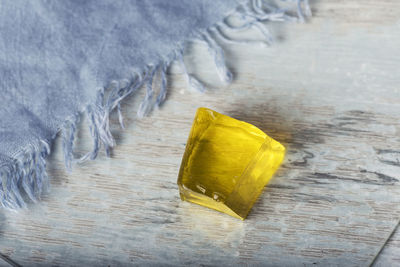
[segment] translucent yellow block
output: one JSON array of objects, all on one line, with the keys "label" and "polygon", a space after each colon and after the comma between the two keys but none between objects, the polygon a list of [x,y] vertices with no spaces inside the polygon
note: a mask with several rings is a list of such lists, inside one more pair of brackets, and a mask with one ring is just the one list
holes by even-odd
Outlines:
[{"label": "translucent yellow block", "polygon": [[284,157],[285,149],[282,145],[251,124],[240,121],[206,108],[198,108],[182,160],[178,181],[181,199],[205,206],[244,220],[263,189],[280,165]]}]

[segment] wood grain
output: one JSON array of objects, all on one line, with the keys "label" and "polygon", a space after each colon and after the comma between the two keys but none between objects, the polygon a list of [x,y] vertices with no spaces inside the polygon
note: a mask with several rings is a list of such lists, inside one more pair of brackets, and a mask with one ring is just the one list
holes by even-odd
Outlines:
[{"label": "wood grain", "polygon": [[[124,100],[123,111],[127,128],[123,131],[118,127],[117,118],[113,116],[113,132],[118,145],[112,152],[112,159],[101,156],[98,160],[75,167],[71,174],[65,173],[59,137],[55,143],[48,167],[51,178],[51,191],[38,203],[18,212],[0,211],[0,253],[22,265],[103,265],[120,266],[129,264],[214,265],[244,264],[289,266],[298,265],[331,265],[364,266],[370,264],[399,221],[400,215],[400,78],[398,74],[400,53],[400,10],[398,1],[352,1],[331,1],[312,2],[315,17],[307,24],[271,24],[271,31],[278,37],[277,43],[269,48],[224,45],[227,64],[235,74],[235,81],[229,86],[222,86],[217,77],[211,57],[200,43],[189,46],[190,53],[185,59],[193,72],[209,86],[206,94],[188,91],[178,66],[173,66],[168,74],[169,84],[168,100],[161,108],[142,120],[135,119],[135,113],[143,93]],[[254,124],[287,147],[287,156],[282,167],[262,195],[244,222],[196,205],[180,201],[176,180],[186,141],[196,109],[201,106],[209,107],[225,114]],[[83,121],[77,140],[77,155],[91,149],[91,139]],[[389,246],[399,249],[398,241],[391,241]],[[388,254],[385,263],[397,260]],[[249,37],[258,38],[257,32],[249,32]]]}]

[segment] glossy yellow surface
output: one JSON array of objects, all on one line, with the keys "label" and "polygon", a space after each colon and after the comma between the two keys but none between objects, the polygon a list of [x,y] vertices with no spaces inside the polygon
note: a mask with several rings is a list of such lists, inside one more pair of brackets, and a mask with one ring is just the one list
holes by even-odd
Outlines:
[{"label": "glossy yellow surface", "polygon": [[198,108],[184,154],[179,174],[178,181],[181,199],[205,206],[244,220],[258,197],[283,160],[286,149],[279,143],[268,136],[258,128],[252,125],[221,114],[206,108]]}]

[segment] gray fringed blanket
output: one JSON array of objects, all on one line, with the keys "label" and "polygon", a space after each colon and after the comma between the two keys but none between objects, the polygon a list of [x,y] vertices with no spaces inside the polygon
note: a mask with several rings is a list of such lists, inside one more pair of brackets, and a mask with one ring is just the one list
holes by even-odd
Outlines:
[{"label": "gray fringed blanket", "polygon": [[[3,207],[14,208],[25,206],[25,199],[37,200],[46,185],[47,180],[45,160],[50,151],[52,142],[58,132],[62,132],[66,167],[70,169],[73,162],[96,158],[101,146],[107,151],[115,144],[109,129],[109,113],[115,109],[119,112],[121,100],[145,85],[146,95],[138,111],[138,116],[143,116],[166,98],[166,82],[165,72],[172,60],[182,60],[184,42],[194,38],[202,40],[209,48],[215,59],[218,74],[228,83],[231,79],[231,74],[224,64],[223,51],[217,42],[224,41],[236,42],[228,37],[229,32],[255,27],[269,40],[270,36],[263,23],[270,20],[281,21],[294,19],[283,11],[260,0],[251,1],[235,0],[182,0],[176,1],[154,0],[143,1],[125,0],[59,0],[51,1],[5,0],[0,3],[0,173],[0,202]],[[89,120],[94,144],[93,150],[79,158],[73,157],[73,145],[76,122],[81,113],[85,113]],[[182,64],[189,86],[203,91],[203,85],[187,72]],[[153,92],[152,83],[155,73],[160,73],[161,87],[157,95]],[[298,0],[298,18],[303,19],[302,7],[309,13],[307,1]],[[224,18],[232,13],[237,15],[239,23],[233,25]]]}]

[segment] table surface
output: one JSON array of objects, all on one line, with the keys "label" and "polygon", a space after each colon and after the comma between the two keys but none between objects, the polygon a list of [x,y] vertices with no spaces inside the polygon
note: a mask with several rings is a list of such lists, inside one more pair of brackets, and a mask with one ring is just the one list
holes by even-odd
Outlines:
[{"label": "table surface", "polygon": [[[223,43],[227,65],[235,74],[235,81],[227,87],[218,80],[212,58],[201,43],[190,44],[185,60],[189,68],[210,89],[204,94],[188,91],[179,66],[173,65],[168,74],[169,85],[168,100],[159,110],[154,110],[149,117],[139,120],[134,116],[143,94],[130,97],[123,102],[126,130],[119,129],[115,113],[112,118],[113,132],[118,144],[109,159],[102,155],[95,161],[76,166],[71,174],[67,174],[63,164],[60,137],[56,140],[48,166],[52,190],[38,203],[18,212],[0,211],[0,251],[3,258],[22,265],[101,265],[152,264],[195,265],[248,264],[271,265],[368,265],[373,263],[377,266],[400,265],[400,232],[393,233],[400,219],[400,74],[400,1],[378,0],[312,1],[314,16],[307,24],[270,24],[270,28],[277,40],[273,46],[265,48],[254,45],[232,45]],[[244,221],[180,200],[176,181],[181,159],[196,109],[201,106],[208,107],[225,114],[254,124],[287,147],[287,155],[282,166],[258,200],[248,218]],[[91,149],[91,141],[84,119],[76,141],[77,155]],[[246,38],[261,38],[256,31],[249,31]]]}]

